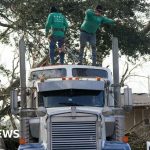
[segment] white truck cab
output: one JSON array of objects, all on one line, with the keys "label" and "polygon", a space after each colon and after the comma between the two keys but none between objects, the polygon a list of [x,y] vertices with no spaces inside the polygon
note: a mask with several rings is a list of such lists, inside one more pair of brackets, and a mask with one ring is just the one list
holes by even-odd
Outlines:
[{"label": "white truck cab", "polygon": [[[129,145],[121,142],[112,142],[115,138],[115,117],[113,113],[114,102],[111,87],[112,81],[112,76],[111,71],[107,68],[93,66],[75,65],[59,65],[55,66],[50,66],[35,68],[30,70],[29,77],[29,81],[27,87],[31,90],[27,96],[27,102],[26,117],[24,116],[25,127],[29,126],[28,127],[29,133],[28,131],[25,138],[29,143],[22,145],[20,145],[19,150],[35,149],[46,150],[75,150],[110,150],[114,149],[123,150],[130,150]],[[27,116],[29,115],[28,110],[31,110],[31,108],[34,115],[31,117]]]}]

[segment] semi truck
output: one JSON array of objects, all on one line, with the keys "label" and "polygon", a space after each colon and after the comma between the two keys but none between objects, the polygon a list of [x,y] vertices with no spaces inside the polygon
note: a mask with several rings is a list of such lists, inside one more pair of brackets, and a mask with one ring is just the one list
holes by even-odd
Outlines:
[{"label": "semi truck", "polygon": [[[116,87],[114,85],[111,71],[107,68],[84,65],[64,65],[44,66],[31,69],[28,78],[28,82],[26,86],[25,69],[25,55],[20,56],[20,70],[20,81],[21,85],[20,89],[13,89],[11,95],[11,109],[12,113],[20,116],[20,145],[18,150],[35,150],[33,149],[42,150],[131,150],[129,144],[124,141],[125,137],[124,126],[124,111],[123,105],[119,107],[115,105],[114,92],[113,92]],[[125,105],[129,100],[129,89],[124,91],[128,91],[125,95]],[[25,51],[23,43],[20,43],[21,55],[23,50]],[[20,100],[20,108],[18,105],[18,95],[21,95]]]}]

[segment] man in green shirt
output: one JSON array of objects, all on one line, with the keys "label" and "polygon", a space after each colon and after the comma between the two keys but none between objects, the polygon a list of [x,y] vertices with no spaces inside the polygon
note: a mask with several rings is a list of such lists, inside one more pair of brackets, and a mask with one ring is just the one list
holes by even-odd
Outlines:
[{"label": "man in green shirt", "polygon": [[103,24],[115,24],[115,21],[106,17],[102,16],[102,6],[100,5],[98,5],[95,10],[90,9],[86,10],[85,15],[84,21],[81,26],[80,31],[80,49],[79,60],[79,64],[82,64],[83,55],[84,49],[86,45],[87,42],[89,42],[89,43],[92,48],[92,65],[96,65],[96,32],[99,27]]},{"label": "man in green shirt", "polygon": [[51,30],[51,34],[49,38],[50,40],[50,58],[51,64],[54,64],[54,55],[55,51],[54,51],[56,46],[56,42],[58,42],[59,51],[60,59],[60,64],[63,64],[64,62],[64,53],[63,48],[64,42],[65,32],[68,27],[68,24],[66,19],[63,14],[58,12],[58,10],[54,7],[51,8],[51,13],[49,14],[47,19],[45,28],[46,32],[46,37],[48,37],[49,31],[50,30]]}]

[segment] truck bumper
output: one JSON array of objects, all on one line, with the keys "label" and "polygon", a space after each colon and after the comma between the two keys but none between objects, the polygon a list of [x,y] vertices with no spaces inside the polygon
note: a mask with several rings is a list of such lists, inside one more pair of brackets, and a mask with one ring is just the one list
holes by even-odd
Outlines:
[{"label": "truck bumper", "polygon": [[20,145],[18,149],[19,150],[46,150],[42,144],[36,143],[31,143],[29,144]]},{"label": "truck bumper", "polygon": [[129,145],[129,144],[117,141],[106,141],[104,144],[104,148],[103,146],[102,150],[131,150],[130,146]]}]

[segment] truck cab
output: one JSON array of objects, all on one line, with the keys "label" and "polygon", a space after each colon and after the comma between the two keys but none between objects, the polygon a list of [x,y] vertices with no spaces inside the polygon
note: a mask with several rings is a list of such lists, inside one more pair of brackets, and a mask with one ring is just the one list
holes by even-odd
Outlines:
[{"label": "truck cab", "polygon": [[93,66],[75,65],[59,65],[55,66],[50,66],[42,67],[31,69],[29,74],[28,85],[27,85],[30,90],[29,94],[27,96],[27,113],[30,108],[35,115],[31,117],[27,116],[26,119],[29,120],[25,122],[28,127],[29,131],[26,137],[28,142],[28,143],[20,145],[19,150],[25,150],[28,148],[32,149],[51,150],[75,150],[73,149],[80,150],[131,150],[128,144],[121,142],[117,142],[113,141],[115,138],[116,126],[116,122],[115,116],[113,113],[115,109],[114,104],[113,94],[111,85],[113,84],[112,74],[110,70],[107,68]]}]

